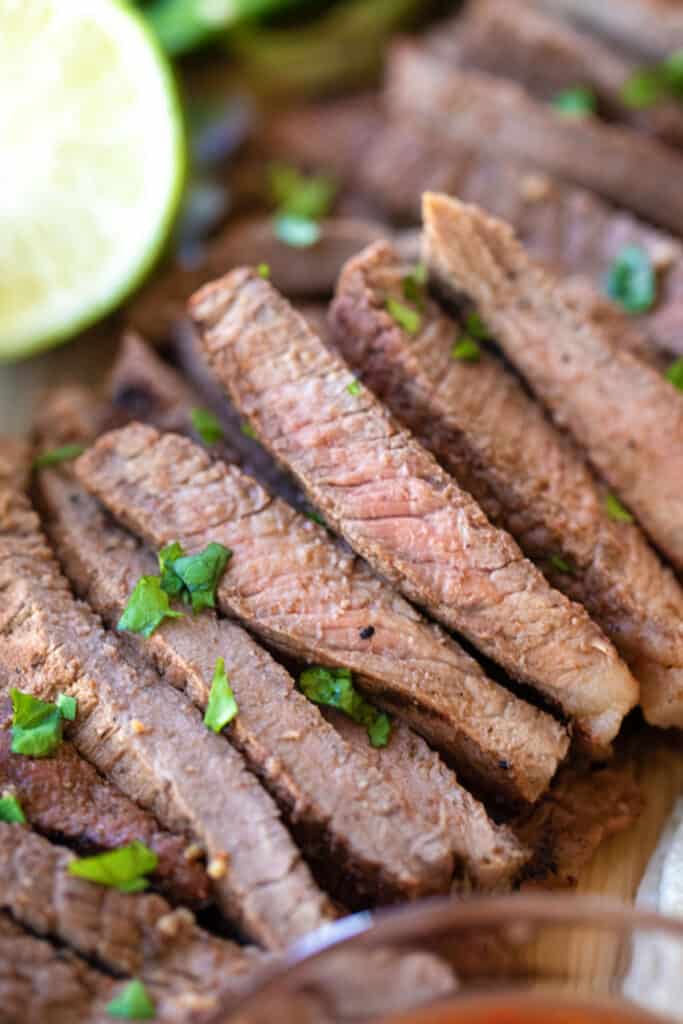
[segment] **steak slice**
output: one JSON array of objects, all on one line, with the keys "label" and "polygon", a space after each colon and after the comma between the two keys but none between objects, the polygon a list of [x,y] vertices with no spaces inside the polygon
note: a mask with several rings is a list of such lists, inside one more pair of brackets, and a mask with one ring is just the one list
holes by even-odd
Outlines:
[{"label": "steak slice", "polygon": [[581,316],[550,275],[532,261],[507,225],[486,215],[483,211],[448,197],[428,194],[425,199],[425,254],[438,280],[475,303],[504,351],[562,427],[567,427],[586,451],[593,464],[637,516],[656,543],[680,570],[683,566],[683,403],[680,395],[664,377],[628,351],[620,350],[612,336]]},{"label": "steak slice", "polygon": [[348,263],[341,276],[330,319],[340,352],[373,391],[478,502],[492,522],[508,530],[558,589],[585,605],[624,656],[641,682],[641,701],[648,719],[658,724],[683,724],[683,592],[670,570],[664,568],[636,525],[611,521],[604,507],[604,494],[571,442],[559,434],[501,361],[483,350],[476,364],[451,357],[453,343],[463,329],[432,300],[425,298],[419,333],[411,336],[385,311],[388,297],[401,302],[405,277],[412,270],[387,243],[377,243]]},{"label": "steak slice", "polygon": [[637,110],[623,102],[623,87],[637,70],[636,63],[585,32],[539,10],[531,0],[518,0],[513,6],[503,0],[470,0],[464,16],[436,26],[426,37],[429,50],[450,64],[465,69],[476,69],[518,82],[538,99],[551,101],[563,90],[578,87],[590,88],[597,101],[598,112],[609,120],[621,121],[644,130],[674,145],[683,143],[683,114],[677,101],[664,99],[651,107]]},{"label": "steak slice", "polygon": [[325,347],[283,298],[255,273],[243,268],[204,288],[193,300],[192,309],[213,369],[243,413],[251,419],[263,443],[290,469],[328,520],[373,567],[448,626],[462,633],[516,678],[531,685],[575,720],[579,735],[591,751],[603,750],[618,732],[623,716],[637,701],[637,685],[604,636],[582,608],[552,589],[507,533],[491,525],[475,501],[448,476],[410,434],[401,429],[370,392],[358,383],[349,391],[352,378],[347,366]]},{"label": "steak slice", "polygon": [[118,638],[105,632],[91,610],[74,600],[45,541],[28,500],[9,484],[0,467],[0,626],[3,671],[14,686],[51,701],[62,691],[78,698],[78,717],[69,734],[78,751],[127,795],[155,815],[163,828],[192,836],[216,863],[215,895],[220,906],[251,938],[276,949],[333,918],[327,901],[316,885],[279,817],[275,804],[246,768],[240,755],[222,738],[207,730],[189,700],[163,684],[156,674],[133,671]]},{"label": "steak slice", "polygon": [[[218,589],[219,606],[227,614],[234,614],[265,640],[289,654],[315,663],[349,667],[376,702],[395,711],[437,746],[452,752],[464,775],[481,780],[482,785],[509,797],[533,802],[547,786],[567,748],[567,734],[556,721],[489,680],[479,665],[437,628],[425,622],[410,605],[369,572],[365,564],[334,542],[322,527],[292,511],[235,468],[212,462],[205,452],[184,439],[135,424],[102,437],[75,465],[80,479],[117,517],[157,548],[176,538],[189,550],[199,548],[211,537],[229,546],[234,555]],[[374,631],[370,637],[360,637],[370,625]]]},{"label": "steak slice", "polygon": [[113,849],[139,838],[157,854],[158,864],[153,876],[154,881],[168,897],[176,902],[199,906],[208,902],[210,897],[210,884],[203,865],[184,856],[191,840],[164,831],[149,813],[141,809],[96,772],[92,765],[81,758],[71,743],[65,740],[50,758],[19,757],[11,754],[10,707],[6,701],[0,727],[0,789],[7,789],[15,794],[33,828],[46,835],[62,840],[87,852]]},{"label": "steak slice", "polygon": [[456,70],[419,47],[404,45],[392,49],[386,98],[393,118],[422,120],[435,127],[442,137],[477,147],[495,158],[524,160],[538,169],[584,187],[678,234],[683,233],[683,201],[677,185],[683,173],[683,155],[658,141],[594,118],[567,118],[550,106],[536,101],[516,83],[480,72]]},{"label": "steak slice", "polygon": [[[442,822],[432,822],[410,803],[406,782],[394,787],[393,777],[372,762],[365,730],[361,749],[349,745],[295,686],[292,678],[236,624],[209,614],[170,622],[148,639],[129,637],[140,658],[153,660],[163,677],[184,692],[204,711],[217,657],[222,656],[240,710],[227,733],[283,809],[304,849],[316,860],[329,883],[349,901],[386,900],[447,890],[453,873],[451,846]],[[41,473],[41,499],[46,511],[48,532],[76,592],[87,600],[107,622],[115,625],[138,578],[158,571],[155,558],[109,519],[95,500],[64,473]]]},{"label": "steak slice", "polygon": [[665,58],[674,51],[683,47],[683,11],[677,0],[622,0],[617,4],[596,3],[592,0],[535,0],[542,8],[565,17],[571,21],[613,41],[627,50],[650,60]]}]

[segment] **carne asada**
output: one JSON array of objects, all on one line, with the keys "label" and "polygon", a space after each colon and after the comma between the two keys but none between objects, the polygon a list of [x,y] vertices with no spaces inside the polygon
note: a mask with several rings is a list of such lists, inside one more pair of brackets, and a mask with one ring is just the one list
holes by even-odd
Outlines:
[{"label": "carne asada", "polygon": [[390,60],[387,99],[393,118],[422,120],[435,127],[444,138],[451,138],[502,159],[525,160],[539,170],[585,187],[677,234],[683,233],[683,200],[677,187],[683,173],[683,155],[658,141],[594,118],[565,118],[551,106],[536,101],[517,84],[482,72],[456,70],[417,46],[395,46]]},{"label": "carne asada", "polygon": [[[239,269],[200,291],[192,300],[192,315],[200,327],[207,357],[237,406],[253,423],[264,445],[294,474],[325,517],[374,568],[447,625],[462,633],[516,678],[531,685],[574,719],[579,737],[589,750],[603,752],[617,733],[624,716],[637,701],[637,685],[610,644],[583,609],[552,589],[507,533],[491,525],[475,501],[448,476],[410,434],[401,429],[364,386],[357,395],[348,392],[349,368],[323,345],[293,308],[265,281],[247,269]],[[79,464],[93,459],[86,452]]]},{"label": "carne asada", "polygon": [[551,12],[562,15],[577,24],[608,38],[632,53],[639,54],[648,59],[664,58],[673,51],[683,48],[683,11],[678,3],[671,0],[622,0],[618,3],[597,3],[593,0],[536,0],[539,5]]},{"label": "carne asada", "polygon": [[163,831],[151,815],[134,804],[131,800],[98,774],[91,764],[81,758],[71,743],[65,740],[50,758],[38,758],[11,756],[9,724],[12,714],[6,704],[0,719],[0,790],[8,790],[16,795],[31,826],[47,836],[57,838],[79,849],[92,850],[112,849],[138,839],[144,842],[157,854],[158,862],[153,879],[172,901],[199,906],[210,900],[209,881],[203,866],[184,857],[190,842],[188,838]]},{"label": "carne asada", "polygon": [[[205,452],[184,439],[135,424],[104,436],[76,462],[76,473],[118,519],[157,548],[178,539],[187,548],[201,546],[203,537],[226,541],[235,554],[218,590],[219,607],[228,615],[235,615],[269,643],[311,663],[350,668],[373,701],[386,710],[397,713],[435,745],[453,754],[462,776],[514,798],[535,801],[546,788],[567,748],[567,735],[558,722],[488,679],[479,664],[370,572],[364,563],[333,542],[326,530],[272,497],[237,469],[212,462]],[[369,622],[376,630],[369,642],[358,635]]]},{"label": "carne asada", "polygon": [[[140,660],[153,659],[164,678],[186,693],[200,709],[205,710],[217,658],[223,658],[239,709],[227,733],[283,809],[305,850],[320,864],[320,871],[334,864],[334,873],[326,880],[335,887],[345,881],[344,897],[357,903],[360,896],[381,900],[447,889],[454,870],[447,836],[413,808],[405,814],[406,794],[395,790],[390,776],[376,768],[365,750],[354,751],[295,687],[293,679],[236,624],[206,613],[169,622],[147,640],[129,637]],[[46,511],[47,529],[72,585],[110,625],[116,623],[137,578],[156,572],[156,559],[105,516],[95,500],[65,475],[53,472],[40,479],[41,500]],[[321,771],[327,781],[320,787]]]},{"label": "carne asada", "polygon": [[340,352],[363,380],[479,503],[491,521],[514,535],[527,556],[538,564],[556,587],[586,606],[632,667],[641,684],[641,703],[649,720],[660,725],[683,724],[683,592],[671,572],[663,567],[637,527],[613,521],[605,510],[605,497],[575,447],[558,433],[500,360],[479,349],[476,368],[452,357],[453,341],[463,329],[423,293],[420,332],[413,337],[399,327],[385,309],[388,295],[401,299],[411,270],[387,243],[377,243],[350,261],[342,273],[331,312],[331,323]]},{"label": "carne asada", "polygon": [[61,691],[78,699],[78,719],[70,725],[70,737],[78,752],[140,805],[153,813],[164,828],[191,836],[207,852],[210,862],[230,858],[230,870],[212,876],[217,903],[250,937],[275,949],[334,917],[282,823],[274,803],[245,766],[241,757],[225,740],[205,728],[189,700],[165,685],[155,673],[134,670],[126,659],[123,646],[115,635],[106,633],[90,610],[74,600],[44,539],[27,498],[12,487],[13,475],[5,476],[0,465],[0,583],[4,597],[0,613],[2,640],[2,670],[16,687],[43,699],[53,700]]},{"label": "carne asada", "polygon": [[507,356],[563,427],[568,428],[586,451],[590,460],[640,521],[655,542],[679,569],[683,567],[683,405],[680,394],[662,375],[616,345],[614,337],[580,315],[550,275],[532,262],[508,226],[486,215],[483,211],[448,197],[428,194],[425,198],[425,256],[438,281],[473,301]]}]

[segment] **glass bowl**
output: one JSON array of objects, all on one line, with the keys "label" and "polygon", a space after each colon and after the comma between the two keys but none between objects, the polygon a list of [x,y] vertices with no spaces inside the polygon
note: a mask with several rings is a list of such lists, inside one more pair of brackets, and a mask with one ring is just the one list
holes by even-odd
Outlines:
[{"label": "glass bowl", "polygon": [[651,1014],[669,1021],[683,1022],[683,922],[595,897],[547,893],[464,899],[441,899],[372,914],[357,914],[306,937],[281,958],[274,959],[259,974],[239,1003],[226,1001],[214,1024],[343,1024],[380,1021],[399,1013],[434,1005],[447,999],[468,1000],[483,996],[532,994],[548,999],[634,1010],[638,1019]]}]

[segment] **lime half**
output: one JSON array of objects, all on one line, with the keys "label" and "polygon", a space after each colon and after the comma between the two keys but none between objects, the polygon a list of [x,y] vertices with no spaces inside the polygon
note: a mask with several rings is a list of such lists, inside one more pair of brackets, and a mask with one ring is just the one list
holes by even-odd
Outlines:
[{"label": "lime half", "polygon": [[154,261],[171,226],[181,194],[185,168],[183,123],[173,76],[165,57],[140,15],[120,0],[0,0],[0,269],[0,360],[22,357],[66,339],[115,307],[144,275]]}]

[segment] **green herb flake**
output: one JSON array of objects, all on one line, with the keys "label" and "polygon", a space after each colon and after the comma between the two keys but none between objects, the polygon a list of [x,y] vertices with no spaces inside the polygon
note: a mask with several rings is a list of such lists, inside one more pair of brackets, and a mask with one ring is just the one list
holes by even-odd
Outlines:
[{"label": "green herb flake", "polygon": [[356,722],[366,727],[371,745],[375,747],[383,747],[388,744],[391,733],[391,725],[389,717],[375,708],[364,699],[354,686],[351,671],[345,668],[330,668],[316,666],[302,672],[299,677],[299,687],[307,698],[315,703],[335,708],[343,712]]},{"label": "green herb flake", "polygon": [[411,334],[415,334],[419,331],[421,324],[421,315],[416,311],[393,298],[389,297],[386,301],[386,309],[398,325]]},{"label": "green herb flake", "polygon": [[13,714],[11,732],[12,736],[11,753],[34,757],[46,757],[53,753],[60,745],[62,738],[62,727],[63,717],[59,708],[54,704],[43,701],[17,689],[11,689],[11,695]]},{"label": "green herb flake", "polygon": [[242,434],[250,439],[257,440],[257,433],[254,427],[249,422],[245,422],[241,424],[240,429]]},{"label": "green herb flake", "polygon": [[204,443],[210,445],[215,443],[224,439],[224,431],[217,417],[209,410],[197,407],[192,409],[190,414],[193,427]]},{"label": "green herb flake", "polygon": [[0,799],[0,822],[11,824],[25,824],[27,820],[22,809],[19,801],[15,795],[11,793],[4,793]]},{"label": "green herb flake", "polygon": [[666,95],[667,89],[666,80],[658,68],[652,69],[641,69],[633,73],[621,87],[620,96],[625,106],[635,110],[646,109],[656,104]]},{"label": "green herb flake", "polygon": [[63,719],[70,721],[74,721],[76,719],[77,711],[77,699],[64,693],[58,695],[56,706],[59,710]]},{"label": "green herb flake", "polygon": [[424,291],[427,280],[427,270],[424,264],[418,263],[409,273],[402,278],[402,288],[404,297],[410,302],[414,303],[421,309],[424,304]]},{"label": "green herb flake", "polygon": [[451,357],[458,360],[466,362],[478,362],[481,356],[481,351],[479,343],[473,338],[465,334],[456,341],[451,350]]},{"label": "green herb flake", "polygon": [[556,554],[551,556],[549,560],[552,568],[561,573],[569,575],[575,575],[576,570],[572,564],[566,559],[559,555]]},{"label": "green herb flake", "polygon": [[218,543],[210,542],[203,551],[193,555],[182,555],[168,564],[168,568],[181,580],[183,586],[182,593],[183,599],[192,605],[193,612],[198,613],[202,608],[215,608],[215,594],[218,583],[232,554],[231,550]]},{"label": "green herb flake", "polygon": [[203,721],[206,726],[214,732],[218,733],[235,718],[238,712],[238,706],[227,675],[225,669],[225,663],[223,658],[219,657],[216,662],[215,669],[206,710]]},{"label": "green herb flake", "polygon": [[624,247],[614,261],[608,272],[605,284],[607,294],[628,312],[634,314],[647,312],[654,304],[656,296],[656,274],[648,253],[643,249],[634,245]]},{"label": "green herb flake", "polygon": [[87,857],[73,859],[69,863],[68,868],[69,874],[85,879],[94,883],[128,892],[139,891],[148,885],[145,876],[156,869],[158,862],[157,854],[138,839],[131,843],[113,850]]},{"label": "green herb flake", "polygon": [[554,107],[563,117],[584,117],[595,113],[597,105],[595,93],[591,89],[581,86],[576,86],[562,91],[555,96],[552,102]]},{"label": "green herb flake", "polygon": [[607,514],[613,521],[628,523],[632,523],[634,519],[633,515],[629,512],[613,494],[607,494],[604,503]]},{"label": "green herb flake", "polygon": [[474,311],[469,313],[466,319],[465,326],[466,333],[471,337],[477,340],[486,341],[492,338],[491,332],[478,313]]},{"label": "green herb flake", "polygon": [[171,597],[176,597],[182,594],[184,587],[182,580],[176,575],[173,569],[173,563],[177,560],[185,555],[185,551],[180,543],[176,541],[164,547],[158,554],[158,559],[160,574],[160,587]]},{"label": "green herb flake", "polygon": [[683,49],[678,49],[670,54],[665,60],[662,65],[662,73],[665,80],[673,97],[680,100],[683,96]]},{"label": "green herb flake", "polygon": [[160,576],[143,576],[136,585],[128,600],[126,607],[117,625],[117,630],[141,634],[148,639],[166,618],[182,618],[182,613],[171,610],[169,602],[169,594],[162,588]]},{"label": "green herb flake", "polygon": [[257,268],[257,275],[265,280],[269,280],[271,275],[271,270],[269,264],[265,263],[260,263]]},{"label": "green herb flake", "polygon": [[337,191],[337,185],[328,175],[304,175],[296,168],[280,162],[274,162],[268,166],[268,181],[271,198],[279,214],[289,215],[308,220],[316,221],[324,217],[329,213]]},{"label": "green herb flake", "polygon": [[125,985],[115,997],[107,1004],[106,1009],[107,1014],[114,1018],[130,1020],[151,1020],[155,1018],[156,1014],[155,1006],[144,985],[140,980],[134,979]]},{"label": "green herb flake", "polygon": [[353,396],[358,396],[361,392],[361,386],[359,381],[354,379],[346,385],[346,389],[349,394]]},{"label": "green herb flake", "polygon": [[78,458],[85,450],[84,446],[79,444],[69,444],[41,453],[33,460],[33,469],[39,469],[49,467]]},{"label": "green herb flake", "polygon": [[678,390],[683,391],[683,357],[680,357],[673,362],[666,371],[665,376]]},{"label": "green herb flake", "polygon": [[316,244],[321,236],[321,230],[317,222],[310,218],[292,214],[280,214],[275,217],[274,224],[274,234],[278,240],[294,248],[307,248]]},{"label": "green herb flake", "polygon": [[314,509],[312,509],[305,512],[305,515],[311,520],[315,522],[324,527],[328,526],[321,514]]}]

